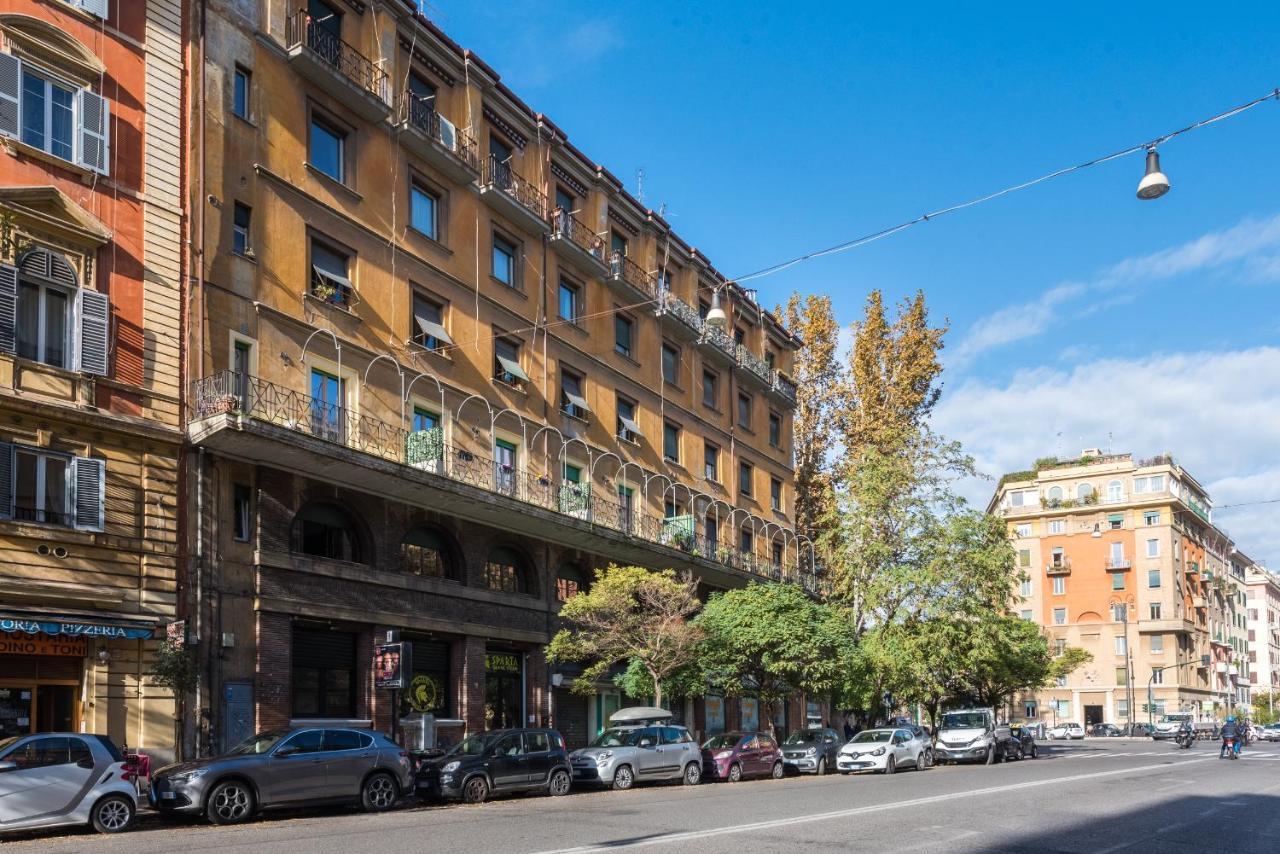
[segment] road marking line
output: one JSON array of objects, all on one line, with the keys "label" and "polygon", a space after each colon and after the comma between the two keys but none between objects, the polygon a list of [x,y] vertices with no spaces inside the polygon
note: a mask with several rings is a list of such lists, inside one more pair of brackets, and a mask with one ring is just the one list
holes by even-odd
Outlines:
[{"label": "road marking line", "polygon": [[[585,854],[684,842],[717,836],[751,832],[827,820],[851,817],[876,812],[920,806],[964,798],[1017,791],[1046,786],[1156,770],[1167,770],[1170,762],[1163,762],[1159,764],[1079,774],[1064,777],[1017,783],[834,811],[702,830],[671,833],[634,840],[543,851],[536,854]],[[1209,760],[1207,756],[1195,759],[1173,760],[1175,764],[1190,764]]]}]

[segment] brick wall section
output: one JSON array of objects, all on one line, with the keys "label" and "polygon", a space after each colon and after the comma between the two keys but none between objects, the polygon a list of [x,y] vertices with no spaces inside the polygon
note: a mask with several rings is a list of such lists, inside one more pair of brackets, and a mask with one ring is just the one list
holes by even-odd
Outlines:
[{"label": "brick wall section", "polygon": [[287,615],[264,612],[257,612],[257,656],[255,677],[256,727],[258,731],[288,727],[290,717],[291,651],[291,618]]},{"label": "brick wall section", "polygon": [[527,715],[535,716],[536,726],[551,726],[551,714],[547,667],[545,655],[542,649],[536,648],[528,652],[526,659],[526,688],[528,695],[526,699]]},{"label": "brick wall section", "polygon": [[456,658],[462,659],[457,671],[460,675],[459,710],[461,719],[466,722],[467,733],[482,732],[485,727],[485,642],[483,638],[469,636],[454,645]]}]

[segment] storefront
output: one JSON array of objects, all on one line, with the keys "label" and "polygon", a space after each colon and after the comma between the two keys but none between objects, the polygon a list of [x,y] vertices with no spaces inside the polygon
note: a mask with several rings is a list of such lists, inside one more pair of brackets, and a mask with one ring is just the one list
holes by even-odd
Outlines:
[{"label": "storefront", "polygon": [[357,633],[311,626],[299,623],[292,628],[291,651],[290,717],[295,720],[310,718],[335,719],[354,719],[357,715]]},{"label": "storefront", "polygon": [[438,718],[449,718],[453,716],[453,705],[451,673],[451,645],[447,642],[405,633],[401,639],[412,644],[412,669],[408,688],[401,693],[401,717],[413,714],[430,714]]},{"label": "storefront", "polygon": [[524,703],[524,654],[515,651],[488,649],[485,655],[486,692],[485,697],[485,727],[490,730],[525,726]]}]

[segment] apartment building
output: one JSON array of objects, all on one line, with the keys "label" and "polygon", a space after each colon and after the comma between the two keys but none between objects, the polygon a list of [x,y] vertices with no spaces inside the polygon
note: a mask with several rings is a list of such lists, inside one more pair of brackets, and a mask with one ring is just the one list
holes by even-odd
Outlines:
[{"label": "apartment building", "polygon": [[[395,715],[422,711],[463,721],[468,729],[552,722],[575,744],[586,740],[624,699],[610,683],[589,699],[568,692],[574,669],[549,666],[542,656],[561,602],[590,585],[594,570],[613,562],[692,572],[705,593],[771,577],[816,587],[811,545],[792,530],[791,428],[796,389],[788,375],[798,340],[570,140],[564,130],[523,102],[482,59],[459,46],[406,0],[375,4],[351,0],[209,1],[204,32],[193,37],[192,200],[198,258],[190,334],[193,549],[191,599],[207,693],[206,749],[230,743],[249,731],[322,717],[388,726]],[[373,690],[372,652],[390,630],[413,643],[412,685],[395,708],[389,692]],[[676,716],[703,732],[759,724],[756,702],[677,702]],[[798,698],[786,720],[804,723]]]},{"label": "apartment building", "polygon": [[149,0],[109,4],[104,0],[8,0],[0,14],[0,551],[0,737],[44,731],[89,730],[162,758],[174,755],[173,699],[145,677],[163,627],[174,620],[177,598],[180,418],[179,331],[183,201],[180,188],[182,39],[180,0]]},{"label": "apartment building", "polygon": [[1057,650],[1071,645],[1089,650],[1094,660],[1051,686],[1020,699],[1018,712],[1032,720],[1121,723],[1144,722],[1166,713],[1191,712],[1204,717],[1221,716],[1247,699],[1248,663],[1245,645],[1243,575],[1233,567],[1231,539],[1212,521],[1210,500],[1200,482],[1168,456],[1136,461],[1130,454],[1105,454],[1091,448],[1072,460],[1040,460],[1034,469],[1004,475],[987,509],[1006,517],[1019,564],[1027,576],[1020,589],[1020,615],[1041,625]]},{"label": "apartment building", "polygon": [[1280,698],[1280,578],[1238,551],[1234,559],[1245,569],[1246,577],[1248,658],[1250,665],[1250,683],[1254,697],[1265,696],[1272,705]]}]

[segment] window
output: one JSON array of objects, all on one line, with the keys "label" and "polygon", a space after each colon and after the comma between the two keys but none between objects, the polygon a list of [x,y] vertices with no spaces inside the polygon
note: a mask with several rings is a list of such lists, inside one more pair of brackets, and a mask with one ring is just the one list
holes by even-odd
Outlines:
[{"label": "window", "polygon": [[572,417],[585,420],[591,411],[585,398],[583,377],[562,367],[561,372],[561,408],[568,415]]},{"label": "window", "polygon": [[1127,651],[1127,642],[1124,635],[1116,635],[1113,639],[1115,655],[1125,655]]},{"label": "window", "polygon": [[520,290],[517,262],[518,253],[517,244],[494,231],[492,238],[492,276],[505,285],[516,290]]},{"label": "window", "polygon": [[444,326],[444,315],[445,307],[443,303],[415,290],[412,296],[413,326],[411,340],[418,345],[434,351],[453,343]]},{"label": "window", "polygon": [[327,176],[339,182],[346,183],[345,153],[347,133],[331,123],[313,114],[310,123],[308,161],[310,166]]},{"label": "window", "polygon": [[15,320],[16,356],[61,368],[72,368],[72,312],[75,301],[75,291],[64,288],[38,277],[28,276],[25,272],[19,277]]},{"label": "window", "polygon": [[1163,653],[1164,649],[1164,636],[1161,634],[1154,634],[1150,636],[1150,651],[1153,653]]},{"label": "window", "polygon": [[617,434],[618,438],[633,443],[638,442],[640,431],[636,418],[636,403],[618,394],[616,398]]},{"label": "window", "polygon": [[559,285],[559,317],[577,324],[581,313],[580,296],[580,290],[578,286],[562,279]]},{"label": "window", "polygon": [[514,593],[525,593],[527,590],[523,558],[511,548],[497,548],[491,552],[485,566],[485,579],[488,589],[501,592]]},{"label": "window", "polygon": [[747,497],[751,497],[753,493],[753,468],[750,463],[740,460],[738,470],[738,491],[741,496]]},{"label": "window", "polygon": [[[62,525],[70,525],[70,492],[68,474],[72,459],[68,456],[20,446],[13,449],[12,517],[17,520]],[[9,448],[5,447],[2,451],[7,458]]]},{"label": "window", "polygon": [[241,66],[237,65],[234,70],[232,109],[233,114],[240,118],[248,120],[250,118],[249,111],[249,105],[251,72]]},{"label": "window", "polygon": [[713,410],[718,409],[718,396],[719,378],[717,373],[704,369],[702,381],[702,402],[704,406]]},{"label": "window", "polygon": [[345,380],[319,368],[313,368],[311,374],[310,426],[312,434],[330,441],[341,442],[345,441],[346,427],[345,408]]},{"label": "window", "polygon": [[772,544],[772,562],[775,568],[780,568],[783,561],[784,551],[784,546],[782,542],[774,541]]},{"label": "window", "polygon": [[680,430],[679,426],[670,422],[664,422],[663,443],[663,453],[664,457],[667,461],[679,463],[680,459]]},{"label": "window", "polygon": [[1125,622],[1127,618],[1127,605],[1120,603],[1113,603],[1111,606],[1111,617],[1113,622]]},{"label": "window", "polygon": [[1055,681],[1056,687],[1062,688],[1067,687],[1068,683],[1068,677],[1065,675],[1060,675],[1055,677]]},{"label": "window", "polygon": [[247,256],[252,255],[252,246],[250,234],[251,214],[251,208],[238,201],[234,203],[232,238],[232,251],[238,255]]},{"label": "window", "polygon": [[1161,573],[1158,569],[1148,570],[1148,588],[1160,588],[1162,584],[1161,579]]},{"label": "window", "polygon": [[1095,494],[1092,485],[1086,483],[1078,484],[1077,491],[1077,500],[1087,503],[1090,502]]},{"label": "window", "polygon": [[771,505],[772,509],[779,512],[783,511],[782,481],[776,478],[771,478],[770,483]]},{"label": "window", "polygon": [[410,224],[413,229],[434,240],[440,240],[439,218],[440,198],[439,194],[428,189],[418,182],[410,182]]},{"label": "window", "polygon": [[1051,506],[1056,506],[1062,501],[1063,493],[1061,487],[1055,486],[1049,489],[1047,493],[1047,499]]},{"label": "window", "polygon": [[627,238],[616,230],[611,230],[610,240],[611,250],[618,258],[626,257],[628,253],[628,242]]},{"label": "window", "polygon": [[1111,590],[1125,590],[1125,573],[1118,573],[1111,573]]},{"label": "window", "polygon": [[1066,561],[1064,549],[1060,547],[1052,549],[1051,555],[1051,565],[1054,567],[1062,567],[1066,565]]},{"label": "window", "polygon": [[1070,700],[1058,699],[1053,701],[1057,710],[1057,714],[1064,717],[1070,714]]},{"label": "window", "polygon": [[1055,576],[1053,579],[1053,595],[1064,595],[1066,592],[1066,578],[1063,576]]},{"label": "window", "polygon": [[1134,478],[1133,485],[1133,490],[1135,494],[1160,492],[1164,491],[1164,475],[1153,475],[1146,477],[1140,477]]},{"label": "window", "polygon": [[1033,611],[1029,609],[1025,609],[1020,612],[1021,618],[1029,621],[1033,619]]},{"label": "window", "polygon": [[1055,535],[1065,534],[1066,530],[1066,521],[1060,519],[1058,520],[1050,520],[1048,523],[1048,534]]},{"label": "window", "polygon": [[353,287],[350,276],[350,255],[313,237],[310,244],[311,260],[311,274],[309,288],[310,295],[325,302],[345,308],[350,305]]},{"label": "window", "polygon": [[1036,701],[1024,701],[1024,715],[1026,718],[1033,719],[1038,716],[1037,705]]},{"label": "window", "polygon": [[705,479],[715,482],[719,481],[718,467],[719,449],[716,445],[709,443],[704,443],[704,475]]},{"label": "window", "polygon": [[[585,592],[588,586],[585,575],[576,566],[562,566],[557,573],[556,584],[556,599],[560,602],[564,602],[581,592]],[[541,749],[546,750],[545,745]]]},{"label": "window", "polygon": [[1066,647],[1066,640],[1062,638],[1058,638],[1053,640],[1053,652],[1054,656],[1060,656],[1064,654]]},{"label": "window", "polygon": [[575,204],[576,200],[573,195],[568,192],[562,187],[558,185],[555,189],[555,203],[557,208],[569,214],[575,213]]},{"label": "window", "polygon": [[519,462],[519,450],[516,443],[500,438],[494,438],[494,448],[495,484],[498,492],[510,495],[514,493],[518,482],[517,477]]},{"label": "window", "polygon": [[443,537],[435,531],[427,528],[415,527],[407,533],[401,543],[401,569],[406,573],[421,577],[444,578],[452,577],[445,557],[447,553]]},{"label": "window", "polygon": [[773,448],[780,448],[781,444],[781,430],[782,422],[779,414],[771,411],[769,415],[768,431],[769,443]]},{"label": "window", "polygon": [[319,558],[357,562],[362,560],[361,543],[352,517],[339,505],[328,502],[313,502],[304,506],[294,517],[291,533],[291,551]]},{"label": "window", "polygon": [[1162,619],[1162,608],[1161,603],[1151,603],[1149,606],[1150,619],[1154,620],[1158,620]]},{"label": "window", "polygon": [[1124,518],[1124,514],[1110,514],[1108,517],[1108,530],[1120,530],[1123,526]]},{"label": "window", "polygon": [[1029,567],[1031,564],[1031,552],[1027,549],[1020,549],[1018,552],[1019,567]]},{"label": "window", "polygon": [[1053,623],[1056,625],[1065,625],[1067,613],[1065,608],[1055,608],[1053,611]]},{"label": "window", "polygon": [[1032,527],[1030,523],[1022,523],[1015,526],[1015,533],[1018,538],[1028,538],[1032,536]]},{"label": "window", "polygon": [[1158,557],[1160,552],[1159,547],[1159,539],[1146,539],[1146,557],[1151,558]]},{"label": "window", "polygon": [[709,553],[714,554],[718,544],[718,521],[716,517],[712,515],[707,515],[704,520],[704,526],[705,538],[708,545]]},{"label": "window", "polygon": [[750,396],[746,394],[739,394],[738,398],[737,417],[738,426],[745,429],[750,430],[752,425],[752,400]]},{"label": "window", "polygon": [[[293,629],[291,657],[291,686],[292,716],[298,718],[314,718],[318,717],[349,718],[354,716],[356,675],[356,636],[352,633],[297,627]],[[304,752],[320,752],[323,730],[311,730],[295,734],[290,742]]]},{"label": "window", "polygon": [[1021,582],[1020,591],[1021,598],[1030,598],[1033,594],[1033,582],[1029,579],[1025,579]]},{"label": "window", "polygon": [[618,313],[615,317],[615,352],[632,359],[633,351],[634,320]]},{"label": "window", "polygon": [[745,341],[745,330],[741,327],[735,327],[733,339],[736,344],[742,345]]},{"label": "window", "polygon": [[511,386],[518,388],[530,380],[520,365],[520,343],[512,339],[500,338],[494,338],[495,352],[494,379]]},{"label": "window", "polygon": [[413,411],[412,420],[412,431],[418,432],[436,429],[441,426],[441,419],[438,413],[423,408],[419,406],[415,406]]},{"label": "window", "polygon": [[744,528],[740,531],[739,550],[745,554],[752,554],[754,545],[754,537],[753,533],[750,529]]},{"label": "window", "polygon": [[1113,480],[1108,483],[1107,490],[1107,499],[1109,503],[1116,503],[1123,500],[1123,486],[1121,480]]},{"label": "window", "polygon": [[661,362],[663,381],[668,384],[678,385],[678,372],[680,359],[679,350],[674,346],[664,342],[661,349]]},{"label": "window", "polygon": [[233,485],[233,536],[236,541],[245,542],[250,540],[251,520],[251,491],[248,485],[237,483]]},{"label": "window", "polygon": [[1124,553],[1124,545],[1120,542],[1113,542],[1109,544],[1109,564],[1112,566],[1121,566],[1125,562]]},{"label": "window", "polygon": [[37,72],[27,66],[22,69],[22,88],[20,97],[21,129],[21,141],[27,144],[65,160],[72,160],[74,147],[76,89]]},{"label": "window", "polygon": [[[1128,710],[1128,702],[1127,698],[1118,698],[1116,701],[1117,715],[1122,718],[1127,718],[1129,713]],[[1119,672],[1116,682],[1120,685],[1124,685],[1125,683],[1123,667]]]}]

